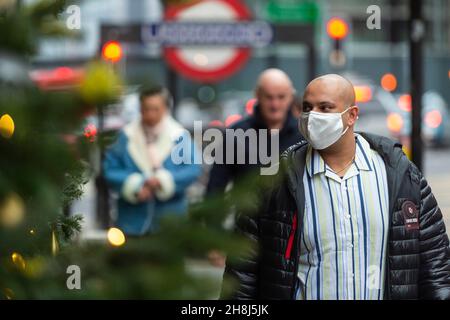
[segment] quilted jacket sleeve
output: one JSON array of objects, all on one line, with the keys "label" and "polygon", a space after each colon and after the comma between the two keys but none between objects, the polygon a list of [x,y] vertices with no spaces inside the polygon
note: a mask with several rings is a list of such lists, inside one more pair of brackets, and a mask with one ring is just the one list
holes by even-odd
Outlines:
[{"label": "quilted jacket sleeve", "polygon": [[442,214],[440,209],[430,187],[424,177],[422,176],[420,180],[421,194],[420,217],[420,256],[419,293],[421,299],[427,299],[446,300],[450,299],[450,255],[449,240],[447,236]]},{"label": "quilted jacket sleeve", "polygon": [[223,289],[221,298],[237,300],[253,300],[258,298],[258,261],[259,229],[258,218],[255,216],[243,215],[238,218],[236,224],[236,232],[242,235],[251,241],[253,245],[251,251],[247,255],[238,257],[233,263],[227,260],[224,275],[224,281],[231,280],[231,284],[234,286],[231,296],[225,296]]}]

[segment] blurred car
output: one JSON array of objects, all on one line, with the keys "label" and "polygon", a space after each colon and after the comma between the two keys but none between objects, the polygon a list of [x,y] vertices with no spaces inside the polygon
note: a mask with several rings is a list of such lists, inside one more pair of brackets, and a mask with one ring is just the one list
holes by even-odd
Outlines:
[{"label": "blurred car", "polygon": [[[353,74],[346,74],[345,76],[353,83],[355,91],[355,96],[356,104],[359,108],[359,119],[356,123],[355,130],[386,136],[391,134],[386,120],[391,112],[396,111],[396,100],[394,96],[369,79]],[[396,137],[391,135],[394,139]]]},{"label": "blurred car", "polygon": [[[448,106],[440,94],[434,91],[427,91],[422,97],[422,137],[426,143],[432,146],[441,146],[448,145],[450,141],[450,125],[449,118],[450,116]],[[390,114],[388,119],[389,127],[393,135],[402,136],[410,136],[412,128],[411,109],[412,111],[411,96],[408,94],[401,94],[396,96],[397,100],[397,109]]]},{"label": "blurred car", "polygon": [[205,105],[206,104],[201,105],[198,101],[192,98],[185,98],[180,101],[177,106],[174,114],[177,120],[186,128],[191,131],[193,130],[194,121],[202,121],[202,128],[213,127],[227,127],[253,112],[253,106],[255,101],[253,97],[254,93],[250,91],[225,91],[227,92],[220,93],[215,101]]}]

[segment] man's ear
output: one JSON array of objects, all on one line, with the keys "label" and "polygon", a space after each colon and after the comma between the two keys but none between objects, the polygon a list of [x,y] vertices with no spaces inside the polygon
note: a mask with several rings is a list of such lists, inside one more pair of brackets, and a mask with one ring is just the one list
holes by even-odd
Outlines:
[{"label": "man's ear", "polygon": [[359,116],[359,107],[355,105],[353,106],[352,106],[348,113],[349,113],[349,121],[348,125],[351,126],[353,126],[356,122]]}]

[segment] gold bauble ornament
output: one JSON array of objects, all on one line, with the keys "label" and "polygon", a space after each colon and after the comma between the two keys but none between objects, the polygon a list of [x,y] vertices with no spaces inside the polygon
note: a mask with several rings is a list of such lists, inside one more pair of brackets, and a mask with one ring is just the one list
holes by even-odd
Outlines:
[{"label": "gold bauble ornament", "polygon": [[111,102],[112,101],[119,97],[121,89],[121,82],[113,67],[105,63],[99,62],[95,62],[88,65],[85,75],[80,87],[80,94],[85,101],[93,105],[98,105]]}]

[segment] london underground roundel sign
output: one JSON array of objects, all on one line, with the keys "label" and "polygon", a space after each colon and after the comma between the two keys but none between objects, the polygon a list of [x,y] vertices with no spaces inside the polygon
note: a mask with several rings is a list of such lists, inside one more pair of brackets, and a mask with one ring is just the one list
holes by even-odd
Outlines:
[{"label": "london underground roundel sign", "polygon": [[[225,40],[234,35],[238,37],[243,33],[230,28],[235,23],[249,21],[251,18],[250,10],[240,1],[236,0],[202,0],[191,2],[185,5],[169,7],[165,13],[165,22],[188,23],[210,23],[211,27],[207,31],[198,29],[197,34],[201,38],[203,34],[205,38],[217,37],[215,45],[195,45],[165,46],[164,53],[166,61],[178,72],[188,78],[195,81],[207,83],[212,83],[220,81],[230,76],[239,70],[243,66],[250,56],[251,48],[248,46],[231,45]],[[183,37],[182,30],[176,36]],[[228,25],[228,29],[224,27]]]}]

